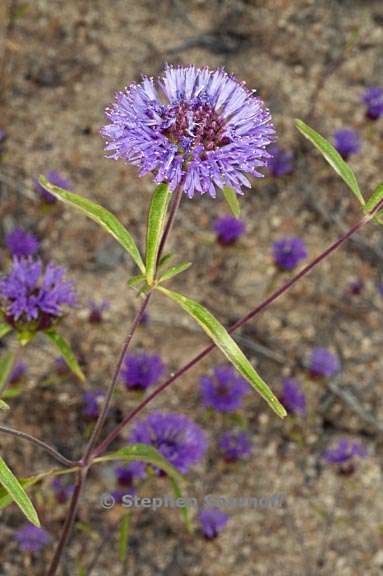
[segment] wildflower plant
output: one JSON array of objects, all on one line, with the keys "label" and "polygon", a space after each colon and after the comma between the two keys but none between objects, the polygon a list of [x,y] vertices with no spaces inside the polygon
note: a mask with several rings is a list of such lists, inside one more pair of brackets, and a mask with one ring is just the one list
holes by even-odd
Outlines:
[{"label": "wildflower plant", "polygon": [[[198,302],[169,288],[172,278],[190,269],[191,262],[170,263],[165,248],[183,197],[197,202],[200,194],[224,198],[237,219],[240,212],[239,198],[252,187],[249,177],[261,177],[268,169],[271,157],[270,147],[276,138],[269,111],[253,91],[221,69],[213,71],[206,68],[168,66],[158,80],[146,77],[117,94],[114,103],[106,110],[108,124],[102,129],[108,157],[126,161],[138,167],[140,176],[151,173],[155,184],[147,217],[145,254],[141,252],[132,235],[114,214],[85,196],[77,194],[41,176],[39,185],[55,198],[80,211],[100,226],[116,240],[130,256],[137,268],[136,275],[128,279],[128,286],[137,292],[140,306],[128,330],[110,384],[103,389],[103,396],[87,397],[81,409],[90,411],[95,424],[80,460],[70,459],[43,440],[1,424],[0,432],[29,442],[55,459],[61,466],[19,481],[1,455],[0,460],[0,506],[4,507],[14,500],[31,524],[39,528],[39,518],[27,491],[43,479],[69,473],[74,484],[66,519],[47,573],[52,576],[56,573],[73,527],[81,496],[85,489],[89,470],[98,464],[112,463],[121,467],[134,463],[135,474],[146,474],[149,468],[169,479],[176,496],[182,494],[183,474],[203,457],[206,450],[206,436],[197,424],[182,414],[155,412],[138,421],[131,430],[125,447],[112,451],[107,450],[126,427],[161,393],[216,348],[223,354],[229,366],[206,377],[202,385],[205,404],[222,409],[217,397],[221,383],[229,401],[225,405],[226,409],[235,409],[239,398],[252,387],[280,418],[287,416],[285,408],[233,339],[232,334],[269,306],[368,222],[383,223],[383,183],[366,200],[351,169],[329,142],[302,121],[295,122],[298,130],[311,141],[350,189],[361,206],[362,216],[353,226],[227,330],[213,314]],[[126,355],[137,328],[143,319],[153,294],[167,299],[186,313],[204,330],[211,342],[205,349],[151,390],[101,439],[116,387],[124,375]],[[0,280],[1,323],[0,338],[16,334],[22,345],[29,344],[37,333],[43,333],[56,346],[67,364],[80,378],[85,379],[69,344],[60,334],[60,322],[76,301],[73,285],[62,270],[52,263],[44,267],[39,260],[30,257],[14,259],[10,270]],[[205,510],[199,519],[206,538],[214,538],[226,524],[228,518]],[[241,438],[226,437],[221,447],[230,456],[249,455],[250,446]],[[0,361],[0,389],[12,369],[13,357],[8,352]],[[126,520],[121,526],[122,534],[126,533]],[[229,388],[232,384],[236,393],[231,397]],[[297,262],[292,265],[283,267],[292,271]],[[306,257],[301,249],[298,260]],[[146,380],[144,388],[153,387]]]}]

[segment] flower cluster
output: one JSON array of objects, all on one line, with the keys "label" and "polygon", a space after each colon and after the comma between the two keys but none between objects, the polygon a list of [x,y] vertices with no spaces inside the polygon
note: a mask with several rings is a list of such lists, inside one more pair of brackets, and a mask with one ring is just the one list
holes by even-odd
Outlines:
[{"label": "flower cluster", "polygon": [[195,67],[167,66],[162,77],[155,83],[152,78],[144,77],[140,84],[133,84],[122,92],[118,92],[114,104],[105,111],[110,123],[101,130],[107,142],[106,150],[114,160],[120,158],[140,167],[140,175],[153,172],[157,183],[167,182],[172,192],[179,184],[191,199],[195,192],[215,197],[217,188],[230,187],[240,194],[242,186],[251,187],[245,175],[262,176],[258,169],[266,166],[270,155],[266,149],[274,139],[274,130],[269,112],[259,98],[243,84],[222,70],[211,71],[207,67],[200,69]]},{"label": "flower cluster", "polygon": [[360,443],[356,441],[352,442],[346,438],[341,438],[336,446],[327,450],[323,453],[323,457],[328,463],[335,464],[342,464],[351,460],[355,457],[367,457],[367,451],[365,447]]},{"label": "flower cluster", "polygon": [[[183,414],[175,413],[152,412],[145,420],[138,422],[130,434],[129,439],[129,443],[142,443],[154,446],[172,465],[182,473],[186,473],[191,465],[197,464],[203,456],[207,447],[207,442],[205,434],[199,426]],[[138,463],[145,469],[146,465]]]},{"label": "flower cluster", "polygon": [[[46,177],[49,183],[55,186],[68,190],[72,189],[70,182],[61,176],[58,172],[53,170],[48,173]],[[42,200],[48,204],[57,203],[57,198],[45,189],[40,183],[37,178],[34,183],[34,187],[36,192],[41,196]]]},{"label": "flower cluster", "polygon": [[200,526],[202,533],[206,539],[210,540],[216,538],[222,531],[226,527],[228,520],[228,515],[220,509],[216,508],[207,508],[202,510],[198,516]]},{"label": "flower cluster", "polygon": [[214,223],[214,231],[215,231],[218,243],[223,246],[229,246],[234,244],[245,232],[245,225],[243,221],[239,219],[229,215],[216,219]]},{"label": "flower cluster", "polygon": [[201,377],[200,381],[203,403],[206,408],[212,408],[218,411],[225,412],[233,412],[241,406],[243,396],[249,392],[249,387],[246,381],[229,365],[215,367],[212,375],[205,375]]},{"label": "flower cluster", "polygon": [[285,150],[281,149],[278,145],[274,144],[268,149],[272,157],[269,160],[267,164],[270,172],[273,177],[281,177],[285,175],[289,174],[293,171],[294,167],[293,162],[294,157],[292,152]]},{"label": "flower cluster", "polygon": [[11,270],[9,274],[0,279],[0,308],[4,314],[7,321],[13,325],[34,322],[34,330],[49,328],[53,322],[62,316],[64,306],[75,306],[77,301],[73,281],[65,280],[65,268],[49,263],[44,270],[40,260],[14,258]]},{"label": "flower cluster", "polygon": [[75,486],[73,483],[69,484],[65,484],[60,477],[55,477],[52,481],[51,485],[55,496],[56,501],[60,504],[66,503],[69,498],[73,493]]},{"label": "flower cluster", "polygon": [[164,366],[159,355],[149,355],[144,352],[140,353],[125,355],[123,366],[120,372],[120,376],[125,386],[129,390],[144,390],[156,384],[164,371]]},{"label": "flower cluster", "polygon": [[88,301],[89,310],[89,314],[88,319],[90,323],[97,324],[103,322],[103,313],[110,308],[110,304],[107,300],[102,300],[98,302],[93,300]]},{"label": "flower cluster", "polygon": [[15,537],[22,551],[39,552],[43,548],[50,543],[51,537],[45,529],[37,527],[31,524],[27,524],[24,526],[15,533]]},{"label": "flower cluster", "polygon": [[304,241],[296,237],[287,237],[274,242],[272,246],[272,253],[275,265],[281,270],[290,271],[294,269],[299,263],[301,261],[307,258],[307,250]]},{"label": "flower cluster", "polygon": [[285,378],[283,381],[283,391],[281,399],[281,403],[283,404],[287,411],[293,414],[306,415],[306,397],[304,393],[295,379],[291,378]]},{"label": "flower cluster", "polygon": [[365,92],[362,99],[363,102],[366,106],[366,116],[371,120],[376,120],[383,116],[383,87],[369,87]]},{"label": "flower cluster", "polygon": [[32,256],[38,251],[39,247],[39,243],[34,235],[26,232],[20,228],[15,228],[14,230],[6,235],[5,242],[7,248],[10,254],[14,257],[25,257]]},{"label": "flower cluster", "polygon": [[315,347],[312,351],[309,360],[309,369],[310,375],[314,378],[319,378],[321,377],[328,378],[335,375],[341,368],[339,359],[336,354],[333,353],[327,349],[322,347]]},{"label": "flower cluster", "polygon": [[360,148],[360,141],[358,136],[356,132],[350,129],[343,129],[335,132],[333,136],[334,145],[337,150],[344,160],[347,160],[350,156],[359,152]]},{"label": "flower cluster", "polygon": [[219,443],[219,447],[223,454],[224,458],[227,462],[237,462],[238,460],[247,458],[251,453],[252,447],[252,443],[251,439],[246,432],[242,431],[237,432],[233,431],[227,431],[221,436]]},{"label": "flower cluster", "polygon": [[100,411],[100,407],[105,397],[105,392],[99,388],[95,390],[89,390],[84,393],[83,400],[83,407],[82,412],[85,417],[92,420],[96,420],[98,418]]}]

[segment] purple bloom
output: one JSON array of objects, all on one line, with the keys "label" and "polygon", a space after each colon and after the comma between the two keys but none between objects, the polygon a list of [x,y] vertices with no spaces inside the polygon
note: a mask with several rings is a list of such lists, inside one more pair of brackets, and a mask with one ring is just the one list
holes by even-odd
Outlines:
[{"label": "purple bloom", "polygon": [[207,508],[200,512],[198,518],[201,530],[203,534],[206,539],[213,539],[217,537],[222,530],[226,527],[228,520],[228,515],[220,509],[212,508]]},{"label": "purple bloom", "polygon": [[63,315],[63,306],[76,306],[76,298],[73,281],[65,280],[65,268],[49,263],[43,272],[41,260],[14,258],[11,270],[9,274],[0,279],[0,303],[7,320],[9,323],[36,321],[38,325],[36,329],[45,329],[49,327],[53,320]]},{"label": "purple bloom", "polygon": [[[49,183],[51,184],[67,190],[72,190],[72,187],[69,181],[62,177],[58,172],[53,170],[48,173],[46,177]],[[44,201],[49,204],[57,202],[57,198],[45,189],[40,183],[38,179],[36,179],[34,185],[35,191],[39,193]]]},{"label": "purple bloom", "polygon": [[246,381],[229,365],[214,367],[213,375],[203,375],[200,380],[203,403],[206,408],[210,407],[223,412],[233,412],[241,406],[243,396],[249,392],[249,387]]},{"label": "purple bloom", "polygon": [[269,151],[272,156],[269,160],[267,164],[271,174],[274,177],[281,177],[285,175],[289,174],[294,170],[293,161],[294,157],[292,152],[281,149],[278,145],[274,144],[269,149]]},{"label": "purple bloom", "polygon": [[265,148],[274,140],[275,131],[271,123],[271,117],[263,102],[241,83],[221,69],[212,72],[206,67],[199,69],[195,67],[167,66],[162,77],[155,84],[152,78],[144,77],[140,84],[133,84],[117,94],[114,104],[105,111],[109,122],[101,131],[107,142],[106,149],[114,160],[120,158],[140,167],[140,176],[153,171],[155,183],[167,182],[173,192],[179,184],[191,199],[195,192],[207,193],[212,197],[216,197],[216,188],[231,187],[240,195],[242,186],[252,187],[245,173],[260,177],[259,168],[266,166],[269,155]]},{"label": "purple bloom", "polygon": [[274,242],[272,246],[272,251],[274,262],[279,269],[284,270],[291,271],[298,265],[300,261],[307,258],[307,250],[304,241],[296,237],[287,237]]},{"label": "purple bloom", "polygon": [[281,399],[282,403],[288,412],[295,414],[306,415],[306,398],[304,393],[301,389],[298,383],[295,379],[291,378],[285,378],[283,381],[283,393]]},{"label": "purple bloom", "polygon": [[58,355],[55,359],[55,367],[56,371],[58,374],[63,375],[70,373],[70,370],[67,363],[63,357]]},{"label": "purple bloom", "polygon": [[144,352],[140,353],[125,355],[123,366],[120,373],[121,378],[125,386],[129,390],[144,390],[156,384],[164,371],[164,366],[159,355],[149,355]]},{"label": "purple bloom", "polygon": [[102,404],[105,397],[105,391],[98,389],[94,390],[90,390],[86,391],[83,397],[83,409],[82,411],[83,415],[90,419],[95,420],[98,418],[100,411],[100,407]]},{"label": "purple bloom", "polygon": [[141,462],[131,462],[124,466],[117,467],[115,470],[115,475],[119,486],[124,487],[132,487],[136,479],[140,479],[144,478],[145,474],[143,467]]},{"label": "purple bloom", "polygon": [[341,438],[335,447],[327,450],[323,453],[323,457],[328,463],[335,464],[342,464],[351,460],[355,457],[366,457],[368,454],[366,449],[361,443],[357,442],[352,442],[345,438]]},{"label": "purple bloom", "polygon": [[[182,473],[186,473],[191,465],[197,464],[203,456],[207,447],[207,442],[205,434],[201,428],[185,415],[177,413],[169,413],[153,412],[144,420],[138,422],[130,434],[129,439],[129,443],[142,443],[154,446],[174,467]],[[143,468],[147,466],[142,463]]]},{"label": "purple bloom", "polygon": [[44,547],[50,543],[51,538],[47,531],[43,528],[39,528],[31,524],[27,524],[22,528],[15,533],[15,537],[20,546],[21,550],[24,551],[38,552]]},{"label": "purple bloom", "polygon": [[241,459],[245,459],[250,455],[252,447],[252,442],[250,437],[243,431],[238,432],[230,431],[226,431],[222,436],[219,442],[219,446],[224,455],[224,459],[228,462],[235,462]]},{"label": "purple bloom", "polygon": [[340,362],[336,354],[333,353],[327,349],[322,347],[315,347],[312,352],[309,361],[309,370],[312,377],[323,377],[328,378],[336,374],[340,369]]},{"label": "purple bloom", "polygon": [[383,116],[383,87],[371,87],[365,90],[362,100],[367,106],[366,114],[367,118],[372,120],[376,120]]},{"label": "purple bloom", "polygon": [[69,498],[73,493],[75,487],[74,484],[64,484],[61,478],[58,477],[53,479],[51,485],[55,495],[56,501],[60,504],[64,504]]},{"label": "purple bloom", "polygon": [[101,323],[103,320],[103,312],[109,309],[110,305],[108,301],[103,300],[99,302],[94,301],[89,299],[88,303],[90,312],[88,318],[89,322],[94,323]]},{"label": "purple bloom", "polygon": [[360,149],[360,141],[358,136],[356,132],[350,129],[342,129],[334,132],[333,137],[334,146],[343,159],[346,160],[352,155],[357,153]]},{"label": "purple bloom", "polygon": [[239,237],[240,238],[245,232],[245,225],[243,221],[234,217],[230,215],[228,215],[217,219],[214,223],[214,230],[217,236],[217,242],[223,246],[233,245]]},{"label": "purple bloom", "polygon": [[34,235],[26,232],[20,228],[15,228],[12,232],[8,233],[5,239],[5,243],[11,255],[15,257],[21,257],[32,256],[38,251],[39,247],[39,243]]},{"label": "purple bloom", "polygon": [[20,381],[27,372],[27,368],[28,368],[26,363],[22,361],[18,361],[15,365],[12,370],[9,377],[9,384],[14,384]]}]

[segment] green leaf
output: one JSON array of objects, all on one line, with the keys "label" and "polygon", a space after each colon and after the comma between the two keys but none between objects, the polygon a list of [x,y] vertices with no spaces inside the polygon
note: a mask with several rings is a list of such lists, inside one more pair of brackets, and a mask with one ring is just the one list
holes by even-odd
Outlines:
[{"label": "green leaf", "polygon": [[144,281],[146,280],[146,276],[144,274],[140,274],[140,275],[133,276],[133,277],[129,279],[127,284],[128,284],[129,287],[133,287],[142,281]]},{"label": "green leaf", "polygon": [[157,262],[158,252],[165,223],[165,220],[171,194],[169,191],[167,184],[161,184],[154,190],[149,210],[147,227],[146,248],[146,276],[148,284],[152,286],[155,275]]},{"label": "green leaf", "polygon": [[191,262],[183,262],[181,263],[176,265],[172,267],[160,276],[159,281],[160,283],[164,281],[168,280],[180,273],[190,268],[192,264]]},{"label": "green leaf", "polygon": [[229,187],[224,187],[223,192],[224,196],[229,207],[234,217],[239,218],[240,214],[240,204],[238,198],[238,196],[234,189],[233,189]]},{"label": "green leaf", "polygon": [[158,265],[158,270],[160,270],[161,269],[173,259],[175,255],[172,253],[168,253],[160,258]]},{"label": "green leaf", "polygon": [[169,477],[180,483],[184,480],[180,474],[156,449],[149,445],[137,443],[138,444],[132,444],[127,447],[111,453],[106,454],[95,459],[94,462],[104,462],[117,460],[130,461],[143,461],[159,468],[168,474]]},{"label": "green leaf", "polygon": [[363,206],[365,205],[365,201],[359,188],[359,185],[353,172],[347,163],[343,159],[334,147],[322,136],[302,121],[297,118],[296,123],[297,129],[317,148],[339,176],[341,177]]},{"label": "green leaf", "polygon": [[0,392],[7,383],[10,374],[12,369],[15,358],[13,352],[7,352],[0,360]]},{"label": "green leaf", "polygon": [[109,211],[98,204],[82,196],[73,193],[66,190],[50,184],[45,177],[40,176],[39,181],[42,186],[57,198],[77,208],[102,227],[117,240],[117,241],[131,256],[141,271],[145,274],[145,267],[143,261],[136,244],[132,236],[119,220]]},{"label": "green leaf", "polygon": [[203,329],[227,358],[241,374],[260,394],[277,414],[281,417],[286,416],[286,410],[278,400],[271,390],[263,380],[257,373],[239,347],[226,330],[207,309],[198,303],[176,292],[161,287],[157,287],[158,290],[179,304]]},{"label": "green leaf", "polygon": [[126,512],[122,517],[119,532],[119,558],[122,563],[126,560],[128,545],[128,536],[130,520],[130,512]]},{"label": "green leaf", "polygon": [[0,410],[6,411],[10,409],[9,405],[0,398]]},{"label": "green leaf", "polygon": [[85,377],[70,346],[68,342],[58,333],[54,330],[50,329],[43,332],[52,343],[54,344],[61,354],[68,366],[72,371],[81,381],[85,381]]},{"label": "green leaf", "polygon": [[9,399],[10,398],[14,398],[22,394],[23,390],[23,388],[21,387],[13,387],[7,389],[3,392],[2,397],[3,398]]},{"label": "green leaf", "polygon": [[12,330],[12,327],[8,324],[4,322],[0,322],[0,338],[4,337],[7,334]]},{"label": "green leaf", "polygon": [[38,515],[32,503],[21,484],[8,467],[4,460],[0,456],[0,482],[13,500],[31,523],[38,527],[40,526]]},{"label": "green leaf", "polygon": [[[369,212],[373,211],[375,207],[376,207],[383,198],[383,182],[377,186],[377,187],[368,200],[364,208],[365,212]],[[379,216],[379,213],[376,215]]]}]

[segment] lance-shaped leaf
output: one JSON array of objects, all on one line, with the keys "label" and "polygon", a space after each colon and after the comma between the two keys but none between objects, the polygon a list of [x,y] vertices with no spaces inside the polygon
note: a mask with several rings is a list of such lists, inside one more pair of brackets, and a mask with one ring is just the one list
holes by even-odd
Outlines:
[{"label": "lance-shaped leaf", "polygon": [[128,535],[131,516],[130,511],[127,511],[122,517],[119,530],[119,558],[121,562],[125,562],[127,554],[128,544]]},{"label": "lance-shaped leaf", "polygon": [[68,366],[72,371],[80,380],[84,381],[85,377],[70,346],[66,339],[54,330],[50,329],[43,332],[49,340],[54,344],[61,354]]},{"label": "lance-shaped leaf", "polygon": [[176,302],[199,324],[232,364],[241,374],[261,395],[276,413],[281,417],[286,416],[286,410],[278,400],[271,390],[263,380],[257,373],[239,347],[227,331],[207,309],[198,303],[176,292],[164,288],[160,286],[157,289]]},{"label": "lance-shaped leaf", "polygon": [[109,211],[98,204],[84,197],[68,191],[59,187],[50,184],[45,177],[40,176],[39,181],[44,188],[60,200],[77,208],[102,227],[117,240],[117,241],[130,255],[141,271],[145,274],[145,267],[143,261],[136,244],[132,236],[119,220]]},{"label": "lance-shaped leaf", "polygon": [[0,393],[6,385],[13,366],[14,360],[14,354],[11,352],[7,352],[4,356],[0,358]]},{"label": "lance-shaped leaf", "polygon": [[0,483],[12,499],[18,506],[29,521],[36,526],[40,526],[38,515],[31,501],[20,483],[9,468],[3,459],[0,456]]},{"label": "lance-shaped leaf", "polygon": [[[377,187],[368,200],[364,208],[365,213],[373,211],[383,199],[383,182],[377,186]],[[379,212],[377,215],[379,216]]]},{"label": "lance-shaped leaf", "polygon": [[149,210],[147,227],[146,246],[146,276],[148,284],[152,286],[155,275],[157,262],[158,252],[165,223],[166,215],[171,195],[167,184],[161,184],[154,190]]},{"label": "lance-shaped leaf", "polygon": [[140,283],[141,282],[146,280],[146,276],[144,274],[140,274],[140,275],[133,276],[133,277],[129,279],[127,283],[129,287],[133,287]]},{"label": "lance-shaped leaf", "polygon": [[181,263],[176,265],[172,267],[161,275],[159,279],[159,283],[166,281],[170,279],[184,271],[190,268],[192,264],[191,262],[183,262]]},{"label": "lance-shaped leaf", "polygon": [[0,322],[0,338],[4,337],[7,334],[12,330],[12,327],[8,324],[4,322]]},{"label": "lance-shaped leaf", "polygon": [[0,410],[7,411],[10,409],[9,405],[0,398]]},{"label": "lance-shaped leaf", "polygon": [[229,187],[224,187],[223,189],[223,193],[227,203],[233,215],[237,218],[239,218],[240,214],[240,204],[238,198],[238,196],[234,189],[233,189]]},{"label": "lance-shaped leaf", "polygon": [[320,151],[323,156],[336,172],[344,181],[354,194],[362,205],[365,206],[365,201],[360,190],[356,177],[348,164],[343,159],[331,143],[313,129],[300,120],[296,119],[296,126],[301,133]]},{"label": "lance-shaped leaf", "polygon": [[102,462],[120,460],[128,462],[131,461],[140,461],[145,462],[159,468],[168,474],[169,477],[173,478],[175,482],[179,483],[183,482],[183,478],[177,470],[153,447],[147,444],[135,443],[119,450],[96,458],[93,462]]}]

